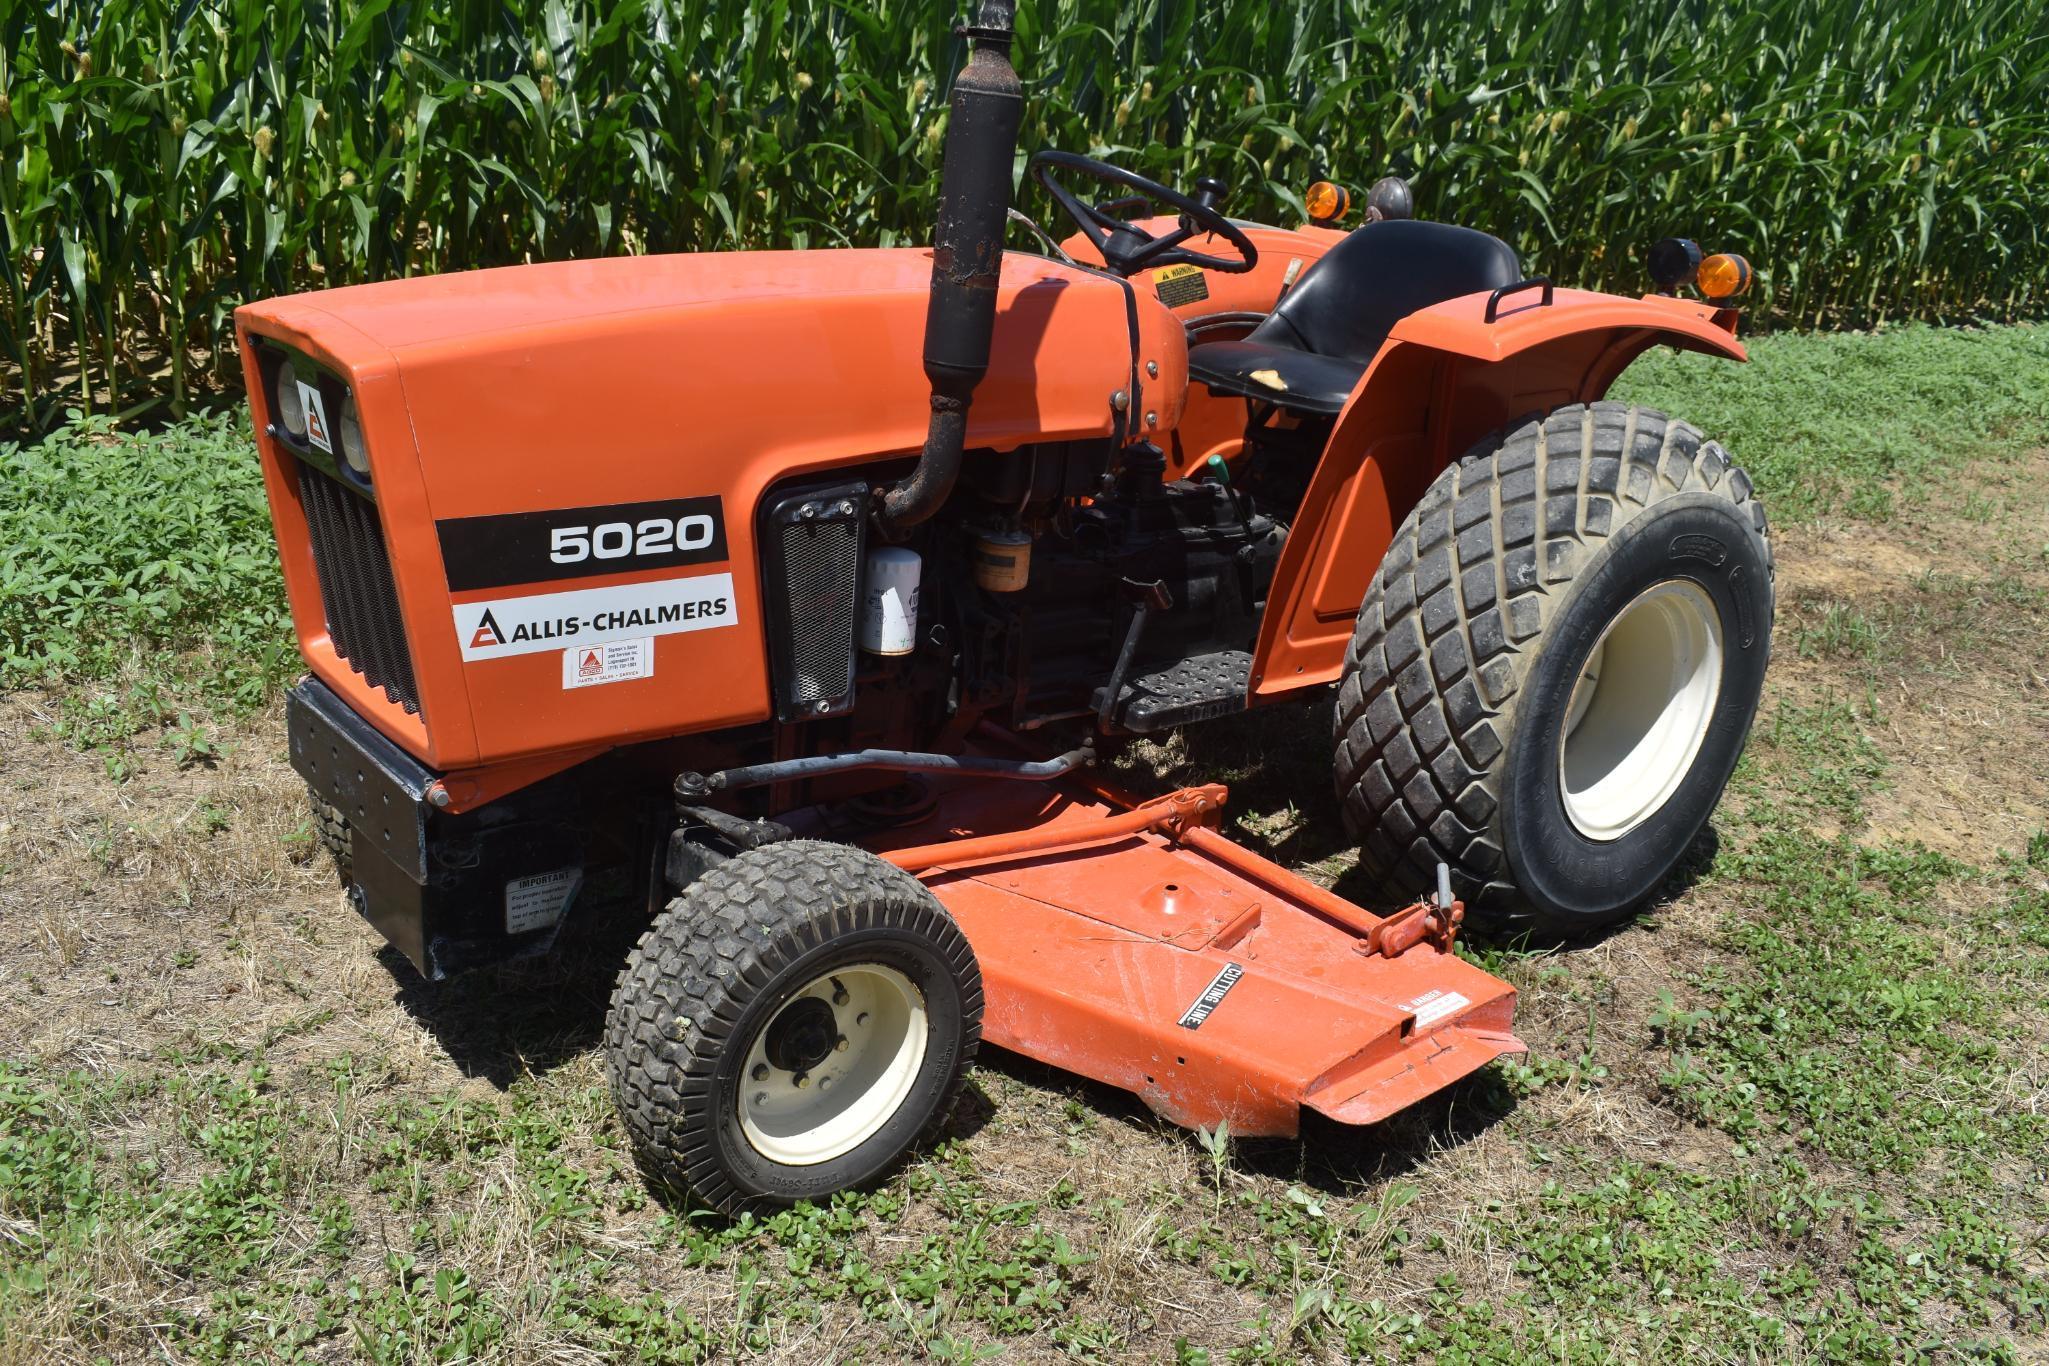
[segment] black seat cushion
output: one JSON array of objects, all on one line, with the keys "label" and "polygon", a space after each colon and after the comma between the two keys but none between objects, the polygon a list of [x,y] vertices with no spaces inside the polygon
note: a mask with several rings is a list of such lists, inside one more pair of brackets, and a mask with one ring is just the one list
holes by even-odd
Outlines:
[{"label": "black seat cushion", "polygon": [[1191,349],[1189,356],[1190,376],[1215,391],[1240,394],[1294,410],[1330,416],[1340,412],[1366,367],[1362,364],[1248,338],[1244,340],[1207,343]]},{"label": "black seat cushion", "polygon": [[[1206,343],[1190,349],[1190,375],[1216,392],[1242,395],[1306,413],[1336,414],[1396,323],[1409,314],[1453,298],[1518,282],[1522,270],[1513,249],[1491,235],[1457,225],[1396,219],[1356,228],[1307,270],[1273,310],[1243,341]],[[1281,379],[1286,389],[1276,389],[1266,372]]]}]

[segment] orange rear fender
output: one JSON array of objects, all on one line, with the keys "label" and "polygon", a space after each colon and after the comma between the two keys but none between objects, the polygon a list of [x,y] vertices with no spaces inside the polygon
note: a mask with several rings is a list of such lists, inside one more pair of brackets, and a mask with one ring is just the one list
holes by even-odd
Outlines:
[{"label": "orange rear fender", "polygon": [[1534,288],[1502,299],[1494,322],[1485,320],[1489,294],[1476,292],[1412,314],[1398,323],[1341,412],[1288,537],[1268,599],[1251,675],[1255,701],[1338,680],[1356,612],[1397,526],[1444,467],[1486,434],[1529,414],[1603,397],[1616,377],[1643,351],[1658,343],[1742,361],[1748,357],[1733,335],[1735,315],[1706,304],[1657,296],[1638,299],[1558,288],[1548,304]]}]

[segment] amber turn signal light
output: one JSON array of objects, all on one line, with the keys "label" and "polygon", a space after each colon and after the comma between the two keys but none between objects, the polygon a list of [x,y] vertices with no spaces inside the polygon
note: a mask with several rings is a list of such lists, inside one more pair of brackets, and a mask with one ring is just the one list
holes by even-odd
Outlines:
[{"label": "amber turn signal light", "polygon": [[1740,296],[1750,288],[1753,278],[1752,270],[1746,259],[1733,253],[1719,253],[1702,260],[1695,281],[1702,294],[1709,299],[1718,300]]},{"label": "amber turn signal light", "polygon": [[1344,187],[1328,181],[1319,181],[1308,187],[1304,197],[1305,208],[1312,222],[1323,224],[1339,221],[1348,213],[1350,205],[1350,194]]}]

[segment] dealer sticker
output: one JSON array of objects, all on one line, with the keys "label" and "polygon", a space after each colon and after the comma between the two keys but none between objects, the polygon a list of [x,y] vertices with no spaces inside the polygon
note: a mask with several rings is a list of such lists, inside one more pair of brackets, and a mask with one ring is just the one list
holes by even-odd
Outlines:
[{"label": "dealer sticker", "polygon": [[559,924],[580,887],[583,869],[576,867],[515,879],[505,885],[505,926],[507,935],[516,935],[551,928]]},{"label": "dealer sticker", "polygon": [[651,636],[634,639],[571,647],[563,651],[563,686],[565,690],[648,677],[654,674],[654,640]]},{"label": "dealer sticker", "polygon": [[476,661],[640,639],[738,624],[730,572],[698,576],[455,604],[452,617],[464,661]]},{"label": "dealer sticker", "polygon": [[1416,1029],[1422,1029],[1463,1009],[1471,1004],[1470,999],[1463,994],[1434,989],[1401,1007],[1414,1015]]}]

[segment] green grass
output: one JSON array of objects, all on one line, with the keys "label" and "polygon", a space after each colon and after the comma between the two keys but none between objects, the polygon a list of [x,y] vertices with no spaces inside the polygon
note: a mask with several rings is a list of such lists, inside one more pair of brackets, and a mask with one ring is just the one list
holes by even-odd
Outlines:
[{"label": "green grass", "polygon": [[[1310,1355],[1602,1362],[1621,1355],[2021,1361],[2049,1327],[2043,1180],[2049,1177],[2049,1121],[2026,1095],[2027,1045],[2001,1029],[2006,1011],[2033,1008],[2049,964],[2049,835],[2004,865],[1973,869],[1925,852],[1749,827],[1710,875],[1756,907],[1724,927],[1725,958],[1696,968],[1649,1019],[1610,1021],[1577,1067],[1529,1065],[1492,1083],[1524,1095],[1559,1088],[1596,1105],[1631,1099],[1606,1066],[1647,1051],[1660,1067],[1658,1103],[1715,1138],[1713,1162],[1616,1157],[1501,1097],[1482,1101],[1540,1177],[1524,1194],[1478,1202],[1448,1235],[1404,1179],[1335,1182],[1296,1151],[1240,1150],[1220,1135],[1191,1181],[1104,1192],[1070,1181],[1022,1192],[1000,1178],[1003,1147],[946,1142],[885,1191],[730,1223],[650,1205],[586,1072],[526,1077],[498,1096],[387,1097],[384,1065],[348,1056],[280,1077],[260,1046],[104,1074],[0,1067],[0,1213],[17,1233],[0,1254],[0,1333],[67,1312],[120,1345],[140,1327],[94,1298],[111,1265],[179,1286],[180,1308],[152,1319],[176,1353],[194,1360],[309,1359],[340,1347],[369,1362],[495,1360],[521,1339],[664,1363],[773,1351],[793,1326],[854,1322],[873,1356],[970,1361],[1027,1342],[1087,1360],[1119,1360],[1136,1323],[1076,1312],[1102,1289],[1113,1232],[1146,1215],[1141,1253],[1177,1284],[1205,1283],[1252,1306],[1229,1344],[1185,1342],[1182,1360],[1292,1361]],[[1510,1258],[1509,1294],[1496,1300],[1443,1271],[1397,1305],[1369,1288],[1488,1249]],[[645,1290],[652,1260],[706,1273],[733,1293],[711,1317]],[[509,1285],[488,1263],[507,1254],[490,1211],[510,1205],[541,1279]],[[1978,923],[1943,914],[1945,888],[1996,910]],[[1599,1001],[1604,987],[1559,963],[1551,984]],[[1070,1141],[1085,1152],[1095,1115],[1069,1103]],[[622,1223],[649,1241],[638,1257],[616,1248]],[[1945,951],[1962,923],[1967,955]]]},{"label": "green grass", "polygon": [[261,705],[300,666],[283,598],[260,473],[241,413],[195,418],[158,432],[120,431],[104,419],[81,419],[36,443],[0,443],[0,542],[9,548],[0,566],[0,688],[66,683],[59,729],[79,744],[108,746],[112,755],[137,731],[158,729],[183,758],[211,758],[211,743],[190,713],[240,714]]},{"label": "green grass", "polygon": [[2049,327],[1938,328],[1910,324],[1877,332],[1764,336],[1749,343],[1752,359],[1746,366],[1663,349],[1639,359],[1616,387],[1613,396],[1646,403],[1682,417],[1725,444],[1761,487],[1775,518],[1795,520],[1841,514],[1865,520],[1885,520],[1899,499],[1912,500],[1974,456],[2020,453],[2049,443]]}]

